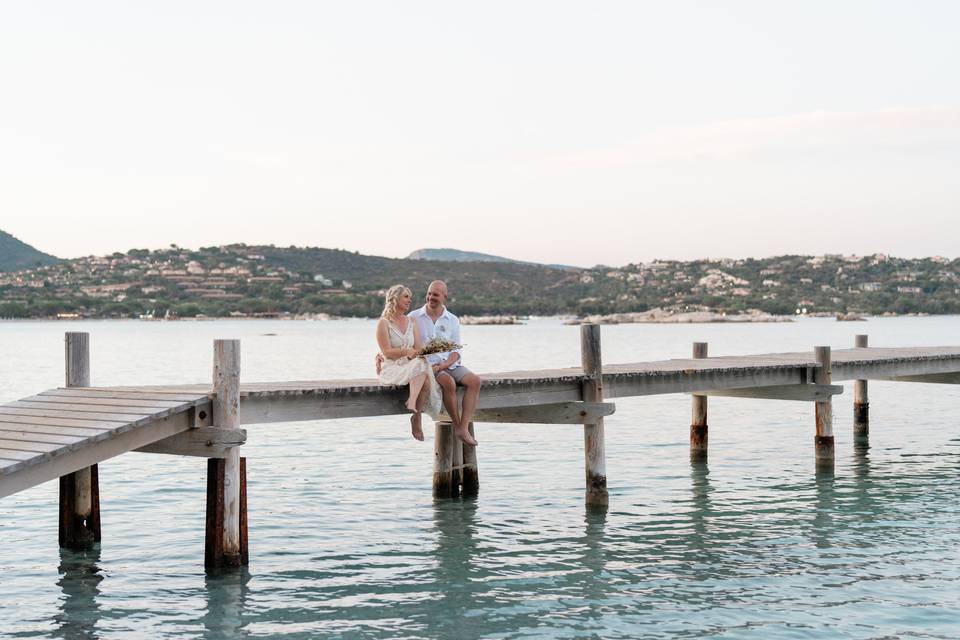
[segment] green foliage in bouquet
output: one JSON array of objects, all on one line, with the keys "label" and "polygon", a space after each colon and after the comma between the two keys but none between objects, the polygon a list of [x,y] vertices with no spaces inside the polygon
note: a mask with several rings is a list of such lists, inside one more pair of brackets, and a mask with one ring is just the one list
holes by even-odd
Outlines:
[{"label": "green foliage in bouquet", "polygon": [[456,343],[450,340],[436,337],[434,337],[421,348],[417,355],[427,355],[452,351],[463,347],[464,345]]}]

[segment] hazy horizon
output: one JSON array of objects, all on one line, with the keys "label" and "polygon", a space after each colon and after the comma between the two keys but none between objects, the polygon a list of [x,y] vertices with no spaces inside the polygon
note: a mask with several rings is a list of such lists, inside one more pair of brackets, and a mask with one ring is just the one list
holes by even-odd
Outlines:
[{"label": "hazy horizon", "polygon": [[[884,253],[878,252],[862,254],[848,252],[834,253],[817,254],[774,254],[762,256],[725,256],[717,255],[688,258],[671,258],[664,256],[656,256],[643,260],[634,260],[622,263],[597,263],[588,265],[580,264],[569,264],[565,265],[585,268],[604,267],[621,267],[630,264],[646,263],[659,260],[671,260],[685,262],[702,261],[743,260],[749,259],[762,260],[791,255],[810,256],[836,255],[866,257]],[[505,258],[521,262],[530,262],[507,255],[468,251],[454,247],[428,247],[424,246],[412,251],[408,255],[396,256],[388,256],[360,251],[357,253],[374,257],[399,258],[404,259],[414,252],[426,250],[459,251],[466,253],[480,253],[494,257]],[[119,253],[125,254],[132,250],[162,251],[170,248],[170,244],[165,247],[149,247],[139,246],[102,253],[84,254],[70,257],[54,256],[60,259],[68,260],[86,257],[101,257]],[[274,245],[280,248],[314,248],[334,250],[356,251],[339,247],[326,247],[314,245]],[[957,256],[926,255],[918,256],[906,256],[891,254],[884,254],[891,258],[922,259],[939,257],[957,260]],[[173,242],[180,249],[196,251],[203,247],[216,245],[205,245],[189,246]],[[51,253],[26,241],[13,235],[15,238],[45,253]],[[243,244],[249,246],[268,246],[262,243],[238,242],[228,244]],[[531,262],[531,264],[561,265],[565,263],[539,263]]]},{"label": "hazy horizon", "polygon": [[318,246],[400,258],[420,248],[448,246],[530,262],[592,266],[664,259],[882,253],[903,257],[960,256],[960,85],[955,81],[960,53],[960,4],[930,0],[909,3],[871,1],[789,3],[742,0],[716,6],[690,0],[668,3],[491,2],[479,7],[436,2],[319,4],[296,0],[278,5],[213,1],[148,5],[97,0],[87,3],[8,3],[0,6],[0,73],[8,98],[0,105],[0,228],[45,252],[66,258],[174,245],[197,247],[235,243]]}]

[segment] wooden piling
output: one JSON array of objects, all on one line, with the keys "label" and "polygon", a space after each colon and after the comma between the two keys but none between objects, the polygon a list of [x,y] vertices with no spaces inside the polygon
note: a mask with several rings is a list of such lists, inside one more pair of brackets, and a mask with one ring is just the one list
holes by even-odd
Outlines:
[{"label": "wooden piling", "polygon": [[[825,400],[815,402],[816,433],[815,438],[815,456],[818,464],[833,464],[835,457],[835,450],[833,430],[832,399],[829,397]],[[829,346],[818,346],[814,348],[815,361],[819,365],[814,371],[814,384],[831,384],[832,377],[831,364],[831,350]]]},{"label": "wooden piling", "polygon": [[[690,457],[706,457],[708,452],[708,429],[707,416],[708,400],[706,395],[692,395],[691,408],[690,445]],[[694,342],[692,358],[697,359],[707,358],[708,348],[708,342]]]},{"label": "wooden piling", "polygon": [[[869,413],[868,384],[867,380],[857,379],[854,383],[854,436],[859,437],[869,436]],[[866,348],[868,345],[868,335],[859,334],[855,336],[855,348]]]},{"label": "wooden piling", "polygon": [[[209,571],[227,567],[238,566],[226,561],[224,554],[224,543],[225,539],[223,534],[225,521],[224,497],[225,491],[225,458],[209,458],[207,468],[207,494],[205,556],[205,566]],[[240,457],[240,503],[239,536],[240,542],[239,565],[249,565],[248,542],[246,477],[246,458]]]},{"label": "wooden piling", "polygon": [[[98,471],[96,464],[59,478],[59,545],[67,549],[78,550],[88,549],[95,543],[101,541],[101,534]],[[89,333],[69,332],[65,334],[65,387],[90,387],[90,346]]]},{"label": "wooden piling", "polygon": [[[479,492],[479,479],[476,447],[461,442],[462,456],[461,493],[462,497],[477,497]],[[474,422],[468,423],[468,429],[471,436],[475,436],[474,427]]]},{"label": "wooden piling", "polygon": [[[457,460],[463,461],[462,442],[456,435],[451,422],[443,421],[437,421],[435,428],[434,449],[433,498],[457,498],[460,494],[460,469],[455,467],[462,467],[462,462],[458,465]],[[459,449],[460,454],[456,455]]]},{"label": "wooden piling", "polygon": [[[241,460],[238,447],[231,447],[224,458],[208,460],[207,510],[205,564],[207,569],[242,566],[248,563],[248,554],[246,534],[246,481],[245,466]],[[212,419],[214,427],[224,429],[239,429],[240,340],[215,340],[214,353]]]},{"label": "wooden piling", "polygon": [[[594,424],[584,424],[584,441],[586,496],[587,505],[607,506],[609,500],[608,496],[605,460],[605,446],[603,418],[599,417]],[[582,384],[582,399],[586,402],[602,402],[603,398],[600,326],[595,324],[583,324],[581,328],[581,357],[584,374],[590,377]]]}]

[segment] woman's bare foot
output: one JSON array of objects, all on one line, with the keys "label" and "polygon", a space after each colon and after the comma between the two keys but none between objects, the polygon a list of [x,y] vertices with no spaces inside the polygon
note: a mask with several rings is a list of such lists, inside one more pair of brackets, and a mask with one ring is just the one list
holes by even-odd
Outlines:
[{"label": "woman's bare foot", "polygon": [[466,427],[456,429],[456,435],[466,444],[472,446],[477,446],[478,444],[477,440],[470,434],[468,427],[464,426]]},{"label": "woman's bare foot", "polygon": [[405,407],[410,411],[415,413],[417,412],[417,408],[415,399],[410,399],[405,403]]},{"label": "woman's bare foot", "polygon": [[411,416],[411,431],[414,438],[419,441],[424,441],[424,435],[422,430],[421,419],[422,414],[416,413]]}]

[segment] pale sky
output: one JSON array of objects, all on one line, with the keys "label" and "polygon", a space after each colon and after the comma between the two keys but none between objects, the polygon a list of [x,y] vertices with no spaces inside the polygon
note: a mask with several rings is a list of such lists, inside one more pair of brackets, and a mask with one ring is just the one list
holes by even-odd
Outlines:
[{"label": "pale sky", "polygon": [[0,3],[0,229],[62,258],[176,244],[190,248],[235,242],[339,248],[399,258],[421,247],[452,247],[547,263],[621,265],[644,260],[838,253],[960,257],[960,2],[851,0],[813,1],[448,2],[176,1],[136,2],[8,0]]}]

